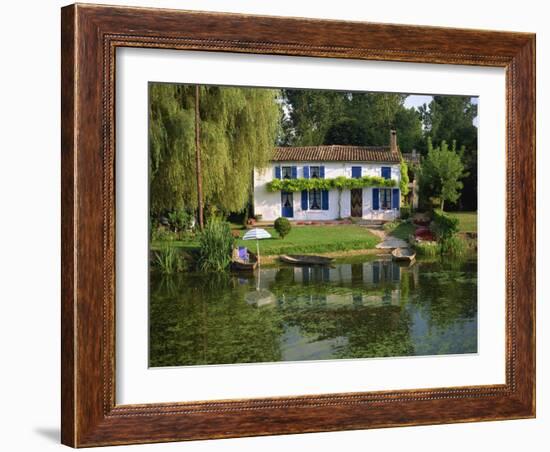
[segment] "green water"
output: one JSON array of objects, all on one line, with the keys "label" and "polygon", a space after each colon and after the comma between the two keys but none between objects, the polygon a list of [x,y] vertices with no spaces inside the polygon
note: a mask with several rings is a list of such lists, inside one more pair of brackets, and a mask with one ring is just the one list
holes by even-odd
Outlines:
[{"label": "green water", "polygon": [[472,353],[477,353],[477,266],[475,261],[455,262],[418,262],[410,267],[402,267],[389,260],[359,258],[337,262],[332,268],[282,266],[261,269],[261,273],[249,277],[225,275],[181,274],[173,276],[150,275],[150,338],[149,363],[152,367],[169,366],[270,362]]}]

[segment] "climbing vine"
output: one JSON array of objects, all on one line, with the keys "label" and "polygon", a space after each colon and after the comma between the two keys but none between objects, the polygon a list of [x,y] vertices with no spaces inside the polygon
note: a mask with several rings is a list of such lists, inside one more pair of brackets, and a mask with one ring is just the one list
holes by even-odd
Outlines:
[{"label": "climbing vine", "polygon": [[403,160],[401,160],[400,169],[401,176],[400,181],[400,188],[401,194],[402,196],[406,196],[409,192],[409,185],[408,168],[407,163]]},{"label": "climbing vine", "polygon": [[287,179],[274,179],[267,184],[267,190],[271,192],[283,191],[292,192],[298,192],[304,190],[311,190],[318,189],[322,190],[339,189],[337,190],[371,187],[397,187],[396,180],[382,178],[377,176],[364,176],[360,178],[349,178],[342,176],[334,178],[313,178],[309,179],[305,178]]}]

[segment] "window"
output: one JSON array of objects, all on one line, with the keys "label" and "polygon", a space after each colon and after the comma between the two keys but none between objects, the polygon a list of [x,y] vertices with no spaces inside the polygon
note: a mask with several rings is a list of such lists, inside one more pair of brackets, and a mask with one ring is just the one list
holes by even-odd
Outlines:
[{"label": "window", "polygon": [[314,189],[309,191],[309,209],[312,210],[321,210],[322,205],[321,194],[321,190],[317,189]]},{"label": "window", "polygon": [[320,166],[311,166],[310,169],[310,178],[319,178],[321,177]]},{"label": "window", "polygon": [[383,210],[390,210],[391,208],[391,202],[392,190],[387,188],[380,188],[380,208]]},{"label": "window", "polygon": [[385,179],[391,179],[391,167],[381,167],[381,177]]},{"label": "window", "polygon": [[292,193],[286,192],[282,192],[282,203],[283,207],[287,208],[291,208],[292,206]]},{"label": "window", "polygon": [[291,179],[292,177],[292,167],[290,166],[283,166],[282,169],[282,179]]}]

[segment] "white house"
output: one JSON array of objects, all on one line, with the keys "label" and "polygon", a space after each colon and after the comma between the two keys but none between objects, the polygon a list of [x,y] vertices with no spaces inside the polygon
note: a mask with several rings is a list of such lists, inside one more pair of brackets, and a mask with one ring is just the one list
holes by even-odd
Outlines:
[{"label": "white house", "polygon": [[[333,220],[340,218],[354,217],[364,219],[390,221],[399,217],[400,199],[399,183],[401,178],[400,164],[402,156],[397,144],[396,132],[392,130],[390,136],[390,146],[353,146],[331,145],[296,147],[279,147],[275,149],[274,156],[268,169],[254,171],[254,213],[262,215],[262,220],[274,220],[281,216],[297,221]],[[366,176],[376,176],[396,181],[392,188],[381,186],[367,186],[362,188],[344,189],[340,195],[338,189],[322,190],[304,190],[297,192],[278,191],[274,192],[267,190],[267,184],[275,178],[284,179],[335,178],[341,176],[352,178],[360,178]]]}]

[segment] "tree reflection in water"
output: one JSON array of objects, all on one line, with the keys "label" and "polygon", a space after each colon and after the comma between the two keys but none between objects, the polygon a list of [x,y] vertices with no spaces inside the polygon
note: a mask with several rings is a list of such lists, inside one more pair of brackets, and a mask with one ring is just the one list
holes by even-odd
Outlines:
[{"label": "tree reflection in water", "polygon": [[475,262],[420,262],[406,269],[388,260],[370,260],[362,258],[338,263],[333,267],[292,267],[262,268],[261,289],[274,294],[273,301],[259,307],[246,302],[247,295],[256,289],[254,278],[225,275],[183,274],[167,277],[151,276],[150,325],[150,366],[167,366],[268,362],[320,359],[357,358],[473,353],[477,352],[477,268]]}]

